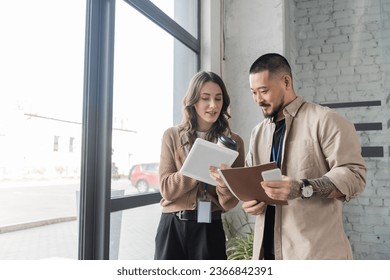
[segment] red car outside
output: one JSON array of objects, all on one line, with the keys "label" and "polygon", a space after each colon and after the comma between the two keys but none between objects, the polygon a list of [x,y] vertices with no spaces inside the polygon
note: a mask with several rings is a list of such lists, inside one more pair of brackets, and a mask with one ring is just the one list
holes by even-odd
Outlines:
[{"label": "red car outside", "polygon": [[159,163],[144,163],[140,164],[135,164],[130,170],[129,175],[129,179],[134,187],[141,193],[148,192],[150,188],[158,190],[159,188],[159,176],[158,171],[159,167]]}]

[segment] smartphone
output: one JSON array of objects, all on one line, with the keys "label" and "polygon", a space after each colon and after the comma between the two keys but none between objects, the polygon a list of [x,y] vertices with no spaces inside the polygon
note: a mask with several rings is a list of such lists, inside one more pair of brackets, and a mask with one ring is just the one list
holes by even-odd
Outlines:
[{"label": "smartphone", "polygon": [[265,171],[262,172],[262,176],[264,181],[277,181],[282,180],[282,176],[281,171],[278,167],[277,169],[273,169]]}]

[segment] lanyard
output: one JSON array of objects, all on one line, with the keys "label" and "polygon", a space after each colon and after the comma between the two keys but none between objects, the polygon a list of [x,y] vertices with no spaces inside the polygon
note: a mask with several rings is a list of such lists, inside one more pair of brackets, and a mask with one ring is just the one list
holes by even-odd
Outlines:
[{"label": "lanyard", "polygon": [[275,153],[275,145],[272,145],[272,156],[273,160],[277,162],[278,167],[280,167],[281,163],[282,144],[284,136],[286,126],[285,122],[282,127],[282,131],[279,138],[278,144],[278,148],[276,154]]},{"label": "lanyard", "polygon": [[208,184],[206,183],[204,183],[203,199],[203,200],[207,200],[207,194]]}]

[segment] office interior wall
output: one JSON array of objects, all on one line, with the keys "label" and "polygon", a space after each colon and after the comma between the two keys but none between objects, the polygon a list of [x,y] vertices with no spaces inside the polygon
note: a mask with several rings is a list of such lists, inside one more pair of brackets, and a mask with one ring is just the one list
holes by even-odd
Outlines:
[{"label": "office interior wall", "polygon": [[201,38],[201,70],[212,71],[220,75],[221,73],[221,39],[222,35],[221,28],[221,12],[222,0],[201,0],[201,33],[200,31]]}]

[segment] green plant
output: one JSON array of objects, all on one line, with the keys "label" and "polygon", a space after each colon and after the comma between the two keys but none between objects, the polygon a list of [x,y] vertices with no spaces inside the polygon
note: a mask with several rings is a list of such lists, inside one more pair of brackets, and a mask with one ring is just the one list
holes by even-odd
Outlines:
[{"label": "green plant", "polygon": [[227,252],[228,260],[249,260],[252,258],[253,246],[253,239],[254,235],[253,231],[244,236],[239,236],[235,237],[228,241],[229,245],[227,248]]},{"label": "green plant", "polygon": [[242,210],[240,211],[231,212],[224,216],[223,221],[224,228],[226,236],[226,249],[227,255],[229,260],[248,260],[252,258],[253,244],[253,222],[250,221],[247,213]]}]

